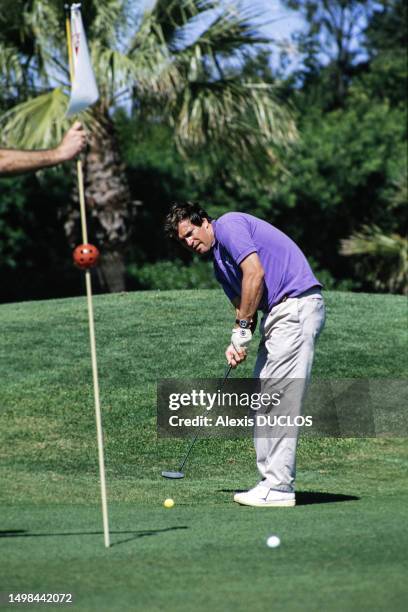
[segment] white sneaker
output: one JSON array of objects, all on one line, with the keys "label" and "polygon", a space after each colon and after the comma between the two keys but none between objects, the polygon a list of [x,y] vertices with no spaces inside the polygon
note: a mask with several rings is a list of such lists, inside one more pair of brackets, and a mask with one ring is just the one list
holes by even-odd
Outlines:
[{"label": "white sneaker", "polygon": [[262,484],[259,484],[247,492],[234,494],[234,501],[242,505],[257,507],[292,507],[296,505],[295,497],[295,493],[291,492],[283,492],[268,488],[268,487]]}]

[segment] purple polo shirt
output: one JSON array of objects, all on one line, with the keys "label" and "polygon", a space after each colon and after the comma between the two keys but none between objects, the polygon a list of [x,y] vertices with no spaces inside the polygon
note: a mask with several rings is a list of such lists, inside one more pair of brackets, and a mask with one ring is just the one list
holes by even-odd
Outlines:
[{"label": "purple polo shirt", "polygon": [[230,212],[223,215],[217,220],[212,222],[215,237],[215,241],[212,251],[215,274],[230,301],[241,295],[242,272],[239,265],[250,254],[256,252],[264,269],[264,292],[258,309],[268,312],[285,297],[296,297],[314,286],[323,287],[314,275],[305,257],[299,247],[285,234],[270,224],[251,215],[243,213]]}]

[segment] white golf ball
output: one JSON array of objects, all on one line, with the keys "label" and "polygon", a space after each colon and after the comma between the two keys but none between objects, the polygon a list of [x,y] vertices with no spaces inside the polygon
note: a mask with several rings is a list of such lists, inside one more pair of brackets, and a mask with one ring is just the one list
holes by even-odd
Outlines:
[{"label": "white golf ball", "polygon": [[272,535],[268,537],[266,542],[267,546],[271,548],[275,548],[279,546],[280,544],[280,539],[279,537],[275,535]]}]

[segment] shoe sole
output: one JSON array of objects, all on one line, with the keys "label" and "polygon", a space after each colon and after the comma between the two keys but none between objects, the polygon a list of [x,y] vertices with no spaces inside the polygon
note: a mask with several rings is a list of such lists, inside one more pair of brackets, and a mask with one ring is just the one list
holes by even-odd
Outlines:
[{"label": "shoe sole", "polygon": [[234,502],[242,505],[254,507],[294,507],[296,504],[296,500],[288,500],[284,501],[284,500],[265,502],[250,502],[235,500],[234,498]]}]

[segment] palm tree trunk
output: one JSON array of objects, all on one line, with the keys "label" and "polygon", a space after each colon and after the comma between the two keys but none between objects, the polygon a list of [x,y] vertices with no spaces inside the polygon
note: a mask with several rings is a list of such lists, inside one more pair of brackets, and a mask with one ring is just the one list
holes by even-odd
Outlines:
[{"label": "palm tree trunk", "polygon": [[116,251],[109,251],[102,255],[101,255],[98,272],[98,275],[101,286],[105,288],[111,293],[118,292],[122,292],[126,290],[125,281],[125,260],[122,253],[118,250]]},{"label": "palm tree trunk", "polygon": [[[98,277],[104,290],[110,292],[125,291],[125,254],[130,238],[138,202],[132,201],[124,164],[121,161],[113,123],[108,114],[99,112],[96,116],[95,126],[90,137],[89,148],[83,163],[84,182],[89,241],[97,246],[101,253]],[[72,247],[81,242],[78,206],[78,189],[75,181],[73,196],[73,203],[66,216],[65,229],[68,240]]]}]

